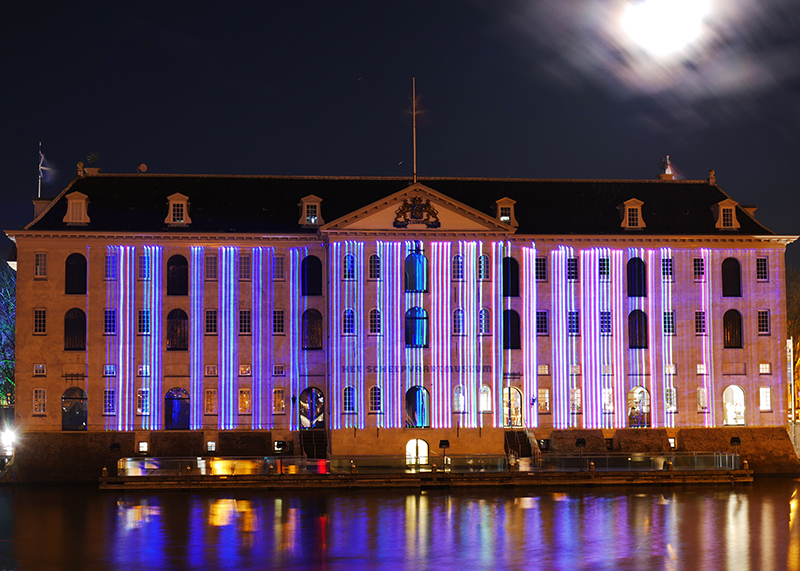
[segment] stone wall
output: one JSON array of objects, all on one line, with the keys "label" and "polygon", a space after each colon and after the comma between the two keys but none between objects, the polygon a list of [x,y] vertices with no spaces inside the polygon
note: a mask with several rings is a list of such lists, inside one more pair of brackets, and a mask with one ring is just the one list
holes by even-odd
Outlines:
[{"label": "stone wall", "polygon": [[782,427],[725,427],[708,429],[698,428],[683,428],[679,431],[677,446],[678,450],[693,451],[715,451],[733,453],[734,449],[730,442],[732,437],[738,437],[742,443],[737,447],[741,460],[747,460],[754,473],[789,474],[800,474],[800,462],[796,454],[787,429]]}]

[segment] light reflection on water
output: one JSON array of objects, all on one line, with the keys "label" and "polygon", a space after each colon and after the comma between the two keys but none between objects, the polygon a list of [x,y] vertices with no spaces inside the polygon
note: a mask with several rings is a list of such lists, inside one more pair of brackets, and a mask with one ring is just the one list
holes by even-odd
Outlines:
[{"label": "light reflection on water", "polygon": [[800,481],[788,478],[759,479],[753,486],[707,486],[549,490],[394,491],[347,491],[279,492],[235,491],[137,493],[100,492],[93,487],[34,487],[0,488],[0,569],[149,569],[389,569],[396,571],[404,569],[707,569],[800,570]]}]

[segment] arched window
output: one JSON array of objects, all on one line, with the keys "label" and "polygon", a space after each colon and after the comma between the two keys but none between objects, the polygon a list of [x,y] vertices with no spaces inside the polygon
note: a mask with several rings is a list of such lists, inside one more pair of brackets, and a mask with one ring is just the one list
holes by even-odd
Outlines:
[{"label": "arched window", "polygon": [[188,263],[185,257],[181,255],[172,255],[167,262],[167,295],[174,296],[188,296]]},{"label": "arched window", "polygon": [[487,335],[491,334],[491,313],[489,309],[482,309],[479,311],[478,320],[479,334],[483,335]]},{"label": "arched window", "polygon": [[480,391],[480,412],[492,412],[492,392],[490,387],[482,384]]},{"label": "arched window", "polygon": [[377,413],[381,412],[381,391],[380,387],[376,386],[371,386],[369,393],[369,404],[371,413]]},{"label": "arched window", "polygon": [[347,254],[343,257],[342,276],[342,280],[356,280],[355,269],[355,258],[353,254]]},{"label": "arched window", "polygon": [[514,310],[504,310],[503,315],[503,349],[521,349],[520,326],[520,318],[518,313]]},{"label": "arched window", "polygon": [[405,285],[406,292],[423,292],[427,291],[427,258],[420,252],[413,252],[406,257],[405,264]]},{"label": "arched window", "polygon": [[164,428],[167,430],[189,430],[190,400],[188,392],[184,389],[180,387],[175,387],[166,392],[164,401],[165,407],[164,411],[165,417],[165,423]]},{"label": "arched window", "polygon": [[740,313],[734,309],[730,309],[725,313],[723,318],[724,338],[724,348],[743,348],[742,331],[742,318]]},{"label": "arched window", "polygon": [[630,312],[628,319],[629,333],[629,348],[634,349],[648,348],[648,326],[647,315],[642,311],[637,309]]},{"label": "arched window", "polygon": [[458,254],[453,257],[452,264],[452,280],[457,281],[462,281],[464,278],[464,269],[463,256]]},{"label": "arched window", "polygon": [[372,254],[369,258],[369,280],[381,280],[381,260],[378,254]]},{"label": "arched window", "polygon": [[67,257],[65,265],[65,294],[76,294],[85,295],[87,286],[87,264],[86,259],[82,254],[74,253]]},{"label": "arched window", "polygon": [[627,281],[628,297],[647,297],[647,288],[646,265],[640,258],[633,258],[628,261],[627,268]]},{"label": "arched window", "polygon": [[515,258],[505,257],[502,261],[502,293],[504,297],[519,297],[519,265]]},{"label": "arched window", "polygon": [[428,317],[427,313],[424,309],[417,307],[412,307],[405,313],[405,343],[406,347],[427,347],[428,343]]},{"label": "arched window", "polygon": [[489,256],[485,254],[478,257],[478,280],[490,280],[490,263]]},{"label": "arched window", "polygon": [[167,320],[166,343],[166,349],[169,351],[175,351],[179,350],[183,351],[188,350],[189,341],[188,326],[188,317],[185,311],[181,309],[173,309],[168,315]]},{"label": "arched window", "polygon": [[62,430],[67,431],[83,431],[87,430],[88,422],[88,415],[87,396],[83,389],[76,387],[68,387],[62,395]]},{"label": "arched window", "polygon": [[355,314],[354,310],[350,309],[346,309],[343,313],[342,320],[342,335],[355,335]]},{"label": "arched window", "polygon": [[464,335],[464,311],[461,309],[456,309],[453,313],[453,335]]},{"label": "arched window", "polygon": [[356,411],[355,398],[355,390],[353,386],[348,386],[343,389],[343,412],[348,413],[352,413]]},{"label": "arched window", "polygon": [[301,294],[305,296],[322,296],[322,264],[319,258],[310,254],[304,258],[301,264]]},{"label": "arched window", "polygon": [[373,335],[379,335],[382,333],[381,316],[379,309],[371,309],[369,316],[369,333]]},{"label": "arched window", "polygon": [[463,385],[459,385],[454,387],[453,394],[453,412],[458,413],[462,413],[466,411],[466,401],[464,389]]},{"label": "arched window", "polygon": [[86,315],[80,308],[72,308],[66,312],[64,322],[64,349],[68,351],[86,351]]},{"label": "arched window", "polygon": [[726,258],[722,264],[722,293],[723,297],[741,297],[741,271],[740,264],[736,258]]},{"label": "arched window", "polygon": [[323,324],[322,315],[317,309],[308,309],[303,313],[302,320],[302,348],[305,350],[321,350],[323,347]]},{"label": "arched window", "polygon": [[418,386],[412,386],[406,393],[406,420],[405,424],[406,428],[430,428],[430,397],[428,392],[424,387]]}]

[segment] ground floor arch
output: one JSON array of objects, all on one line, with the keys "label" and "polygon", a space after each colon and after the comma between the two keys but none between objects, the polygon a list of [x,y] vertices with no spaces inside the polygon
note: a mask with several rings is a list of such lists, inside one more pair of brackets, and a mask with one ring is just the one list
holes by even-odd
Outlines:
[{"label": "ground floor arch", "polygon": [[723,401],[724,413],[723,424],[727,426],[740,426],[745,425],[745,394],[742,388],[736,385],[730,385],[723,391]]},{"label": "ground floor arch", "polygon": [[174,387],[167,391],[164,398],[164,428],[167,430],[189,430],[190,418],[190,398],[188,392],[184,389],[180,387]]},{"label": "ground floor arch", "polygon": [[313,387],[309,387],[301,392],[299,402],[299,417],[301,429],[313,429],[325,427],[324,399],[324,394],[320,389]]},{"label": "ground floor arch", "polygon": [[642,387],[634,387],[628,392],[627,401],[628,426],[631,428],[647,428],[651,427],[651,418],[650,395],[648,391]]},{"label": "ground floor arch", "polygon": [[87,396],[85,391],[78,387],[68,387],[62,395],[62,430],[67,431],[86,431],[88,427],[88,413]]},{"label": "ground floor arch", "polygon": [[413,468],[417,468],[428,465],[430,463],[429,452],[429,445],[425,440],[419,439],[413,439],[408,441],[406,448],[406,465]]},{"label": "ground floor arch", "polygon": [[503,427],[522,427],[522,394],[520,390],[515,387],[503,387]]},{"label": "ground floor arch", "polygon": [[430,397],[428,392],[424,387],[418,386],[414,386],[407,391],[405,400],[406,408],[406,419],[405,426],[408,428],[426,428],[430,427]]}]

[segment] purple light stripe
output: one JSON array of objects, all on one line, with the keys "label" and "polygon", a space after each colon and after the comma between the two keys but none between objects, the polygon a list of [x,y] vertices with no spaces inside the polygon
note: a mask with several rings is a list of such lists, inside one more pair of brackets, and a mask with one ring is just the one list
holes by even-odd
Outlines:
[{"label": "purple light stripe", "polygon": [[190,303],[190,318],[189,322],[191,343],[190,348],[190,385],[189,389],[190,399],[190,429],[194,430],[203,429],[203,397],[204,361],[204,277],[203,273],[204,263],[204,248],[200,246],[192,246],[191,250],[190,281],[191,294]]},{"label": "purple light stripe", "polygon": [[525,426],[532,427],[537,427],[539,422],[538,415],[538,407],[535,403],[538,398],[538,362],[536,324],[537,296],[535,273],[536,245],[532,241],[530,247],[523,247],[523,290],[524,294],[523,319],[523,372],[524,384],[523,405]]}]

